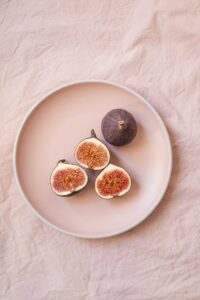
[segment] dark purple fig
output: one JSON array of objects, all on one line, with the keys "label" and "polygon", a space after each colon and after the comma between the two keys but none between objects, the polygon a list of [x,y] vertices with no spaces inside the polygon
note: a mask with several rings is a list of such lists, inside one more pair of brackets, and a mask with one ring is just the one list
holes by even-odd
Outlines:
[{"label": "dark purple fig", "polygon": [[111,144],[116,146],[120,146],[128,144],[134,139],[137,133],[137,125],[135,120],[131,113],[123,109],[113,109],[105,115],[102,121],[101,127],[103,135],[106,141]]}]

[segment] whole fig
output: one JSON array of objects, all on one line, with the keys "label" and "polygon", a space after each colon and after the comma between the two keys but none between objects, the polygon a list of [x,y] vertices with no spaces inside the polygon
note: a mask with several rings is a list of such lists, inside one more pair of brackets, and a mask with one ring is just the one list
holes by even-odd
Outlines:
[{"label": "whole fig", "polygon": [[137,133],[137,125],[135,119],[131,113],[123,109],[113,109],[105,115],[102,121],[101,127],[103,135],[106,141],[112,145],[119,146],[125,145],[130,143],[135,137]]}]

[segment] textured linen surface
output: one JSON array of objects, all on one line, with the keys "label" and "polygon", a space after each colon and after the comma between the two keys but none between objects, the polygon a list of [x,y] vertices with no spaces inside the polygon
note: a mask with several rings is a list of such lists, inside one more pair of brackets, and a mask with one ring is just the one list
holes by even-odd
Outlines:
[{"label": "textured linen surface", "polygon": [[[0,182],[0,300],[27,300],[166,300],[200,300],[200,199],[199,195],[200,167],[200,138],[199,134],[200,106],[200,1],[187,0],[89,0],[42,0],[0,0],[0,7]],[[22,201],[13,176],[12,161],[12,152],[17,130],[24,116],[31,107],[52,89],[71,81],[82,79],[106,79],[118,82],[132,88],[144,96],[158,111],[163,118],[168,128],[172,142],[174,161],[173,173],[168,190],[162,202],[155,212],[142,224],[135,229],[115,238],[96,240],[84,240],[64,235],[42,223]]]}]

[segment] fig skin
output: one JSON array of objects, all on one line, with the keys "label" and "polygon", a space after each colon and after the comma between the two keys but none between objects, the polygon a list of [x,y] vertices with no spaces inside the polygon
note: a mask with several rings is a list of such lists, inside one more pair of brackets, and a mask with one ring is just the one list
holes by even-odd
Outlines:
[{"label": "fig skin", "polygon": [[[91,170],[95,171],[99,171],[104,169],[110,162],[110,154],[109,150],[105,144],[99,139],[97,137],[94,129],[92,129],[91,132],[91,136],[84,139],[80,141],[75,150],[75,154],[74,155],[77,162],[81,167]],[[81,143],[88,142],[91,140],[89,139],[97,140],[97,141],[100,145],[101,143],[104,148],[105,146],[105,150],[108,156],[108,158],[105,164],[101,167],[97,167],[93,168],[88,166],[80,161],[77,156],[77,151]]]},{"label": "fig skin", "polygon": [[123,109],[113,109],[106,114],[102,120],[101,127],[102,132],[104,137],[106,141],[112,145],[117,146],[121,146],[129,144],[135,137],[137,133],[137,125],[135,119],[132,114],[127,111]]},{"label": "fig skin", "polygon": [[[69,197],[79,193],[87,187],[88,183],[88,176],[86,172],[85,171],[86,177],[86,183],[84,187],[77,191],[71,192],[70,194],[66,195],[57,194],[53,189],[51,181],[51,177],[50,178],[50,184],[51,188],[55,195],[59,196],[60,197]],[[58,161],[56,166],[52,172],[51,176],[52,176],[52,175],[54,171],[57,167],[59,163],[62,163],[68,165],[74,166],[79,168],[82,169],[81,167],[75,164],[70,163],[66,160],[64,159],[62,159]]]}]

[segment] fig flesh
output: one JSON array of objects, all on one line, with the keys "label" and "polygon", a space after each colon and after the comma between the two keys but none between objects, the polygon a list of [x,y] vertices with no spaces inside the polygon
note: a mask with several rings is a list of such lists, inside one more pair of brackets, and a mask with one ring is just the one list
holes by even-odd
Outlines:
[{"label": "fig flesh", "polygon": [[122,168],[112,164],[109,164],[98,176],[96,179],[95,184],[95,190],[97,194],[101,197],[105,199],[112,199],[112,198],[125,195],[130,189],[131,187],[131,179],[128,173]]},{"label": "fig flesh", "polygon": [[102,132],[104,137],[107,142],[111,144],[116,146],[120,146],[128,144],[134,139],[137,133],[137,125],[135,120],[132,114],[127,111],[123,109],[113,109],[105,115],[102,121],[101,126]]},{"label": "fig flesh", "polygon": [[110,155],[109,151],[105,145],[98,139],[97,138],[95,133],[93,129],[91,132],[91,137],[87,138],[80,142],[75,151],[75,158],[76,160],[82,167],[95,170],[100,170],[106,167],[108,164],[110,160]]},{"label": "fig flesh", "polygon": [[57,195],[62,196],[68,196],[83,189],[87,184],[88,180],[88,177],[85,171],[79,166],[71,164],[69,164],[64,160],[60,160],[52,173],[50,180],[51,185],[52,189]]}]

